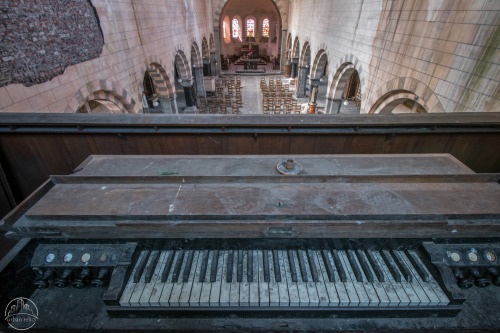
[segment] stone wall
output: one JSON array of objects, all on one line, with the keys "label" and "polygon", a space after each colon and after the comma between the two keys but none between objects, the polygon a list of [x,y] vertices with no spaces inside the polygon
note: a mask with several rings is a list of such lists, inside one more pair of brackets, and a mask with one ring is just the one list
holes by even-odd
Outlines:
[{"label": "stone wall", "polygon": [[378,112],[377,106],[384,102],[384,98],[393,98],[397,92],[411,93],[428,112],[445,112],[500,111],[500,93],[499,86],[500,58],[499,54],[500,42],[500,2],[493,0],[460,1],[456,0],[423,1],[417,0],[389,0],[385,1],[349,0],[295,0],[291,2],[289,28],[293,40],[298,37],[301,48],[306,41],[310,43],[313,56],[323,48],[328,54],[328,97],[333,98],[342,81],[342,70],[347,66],[354,67],[360,75],[362,99],[361,113]]},{"label": "stone wall", "polygon": [[14,83],[21,83],[26,86],[30,86],[48,81],[54,77],[63,73],[66,67],[91,59],[96,58],[100,55],[104,43],[97,16],[93,7],[89,0],[57,0],[29,1],[5,0],[0,3],[0,18],[2,22],[0,26],[0,87]]},{"label": "stone wall", "polygon": [[104,39],[104,45],[99,57],[67,67],[64,73],[47,82],[27,87],[21,84],[10,84],[0,88],[0,112],[63,112],[74,113],[91,100],[92,96],[104,96],[116,104],[122,106],[124,112],[143,112],[141,87],[145,71],[154,67],[161,75],[166,90],[165,95],[171,98],[176,96],[172,88],[174,76],[174,58],[179,49],[185,54],[188,60],[187,69],[191,67],[191,48],[194,42],[201,51],[202,39],[210,40],[213,29],[212,10],[209,2],[202,0],[154,0],[91,0],[97,14]]}]

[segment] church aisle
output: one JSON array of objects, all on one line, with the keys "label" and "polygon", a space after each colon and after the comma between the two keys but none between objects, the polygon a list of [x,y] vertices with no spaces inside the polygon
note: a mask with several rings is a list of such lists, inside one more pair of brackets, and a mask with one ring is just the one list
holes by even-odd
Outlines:
[{"label": "church aisle", "polygon": [[241,76],[242,90],[242,96],[243,104],[240,110],[240,114],[263,114],[262,107],[262,94],[260,90],[260,76]]}]

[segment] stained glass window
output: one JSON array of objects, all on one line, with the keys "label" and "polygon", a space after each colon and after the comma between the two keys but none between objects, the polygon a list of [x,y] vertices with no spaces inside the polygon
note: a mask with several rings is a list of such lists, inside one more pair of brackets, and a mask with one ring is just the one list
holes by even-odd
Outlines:
[{"label": "stained glass window", "polygon": [[238,38],[239,36],[239,32],[240,28],[239,27],[239,23],[237,19],[233,19],[232,22],[232,37],[234,38]]},{"label": "stained glass window", "polygon": [[255,27],[255,21],[253,19],[249,19],[246,21],[246,25],[247,37],[254,37]]},{"label": "stained glass window", "polygon": [[227,22],[223,21],[223,38],[225,39],[227,38],[226,31],[227,28],[226,23]]},{"label": "stained glass window", "polygon": [[269,18],[268,20],[267,18],[263,20],[263,31],[262,29],[263,33],[262,36],[265,37],[269,37]]}]

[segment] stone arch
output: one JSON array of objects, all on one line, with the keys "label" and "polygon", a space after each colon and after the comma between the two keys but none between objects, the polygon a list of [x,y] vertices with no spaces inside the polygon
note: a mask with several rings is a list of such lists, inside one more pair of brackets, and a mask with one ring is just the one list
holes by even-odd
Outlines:
[{"label": "stone arch", "polygon": [[208,59],[210,56],[210,54],[207,39],[204,37],[203,36],[202,43],[202,58],[204,59]]},{"label": "stone arch", "polygon": [[306,41],[303,46],[300,58],[299,65],[300,66],[305,66],[310,65],[311,61],[311,56],[310,43],[307,41]]},{"label": "stone arch", "polygon": [[[282,29],[287,29],[288,18],[289,0],[271,0],[277,8],[280,15],[279,19]],[[213,27],[219,27],[221,17],[220,17],[225,5],[226,5],[229,0],[215,0],[213,7],[214,8],[213,15]]]},{"label": "stone arch", "polygon": [[136,102],[127,91],[115,82],[106,80],[93,80],[95,81],[88,82],[72,95],[65,109],[65,113],[76,113],[83,105],[88,105],[89,101],[96,100],[106,101],[114,104],[124,113],[136,113],[140,110],[136,110]]},{"label": "stone arch", "polygon": [[213,33],[210,33],[209,40],[210,53],[211,52],[215,52],[216,50],[215,42]]},{"label": "stone arch", "polygon": [[344,87],[353,71],[357,71],[358,77],[359,75],[361,93],[363,94],[365,87],[366,80],[364,71],[360,61],[354,55],[350,54],[341,58],[337,64],[335,68],[337,69],[332,79],[329,92],[327,94],[327,98],[341,98],[341,92],[338,92],[339,88]]},{"label": "stone arch", "polygon": [[153,83],[160,97],[169,98],[173,98],[174,94],[170,79],[167,73],[163,67],[158,63],[153,62],[149,65],[147,70],[153,80]]},{"label": "stone arch", "polygon": [[184,53],[180,48],[175,55],[174,58],[174,64],[180,77],[180,79],[184,80],[188,80],[192,77],[190,68],[189,63]]},{"label": "stone arch", "polygon": [[291,55],[292,41],[292,37],[291,33],[289,33],[287,38],[286,47],[286,60],[289,61],[291,60]]},{"label": "stone arch", "polygon": [[[404,90],[394,90],[385,94],[376,102],[376,106],[370,110],[370,114],[392,114],[395,109],[400,105],[408,101],[411,102],[411,106],[417,106],[416,110],[424,110],[419,112],[428,112],[428,107],[425,102],[426,101],[421,101],[417,95],[410,91]],[[411,107],[410,109],[409,107],[405,113],[412,113]]]},{"label": "stone arch", "polygon": [[394,92],[400,93],[404,93],[404,92],[412,94],[413,98],[417,98],[419,104],[429,113],[434,113],[445,112],[438,98],[428,86],[419,80],[411,78],[397,78],[388,82],[384,85],[377,89],[375,93],[367,100],[365,109],[370,111],[367,113],[376,113],[381,111],[381,105],[390,99],[394,99],[396,94]]},{"label": "stone arch", "polygon": [[192,66],[201,67],[203,66],[202,61],[201,55],[200,54],[200,50],[197,43],[195,41],[192,43],[191,50],[191,62]]},{"label": "stone arch", "polygon": [[311,73],[311,79],[321,79],[321,76],[322,77],[328,62],[328,58],[327,54],[324,49],[320,49],[317,53],[312,66]]},{"label": "stone arch", "polygon": [[292,50],[292,58],[299,58],[300,54],[300,42],[298,36],[296,36],[293,43]]}]

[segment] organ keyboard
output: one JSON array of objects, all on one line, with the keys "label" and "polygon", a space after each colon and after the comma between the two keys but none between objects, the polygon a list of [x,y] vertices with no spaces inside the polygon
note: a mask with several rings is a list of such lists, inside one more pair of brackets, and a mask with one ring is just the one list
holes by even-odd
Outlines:
[{"label": "organ keyboard", "polygon": [[[449,322],[436,322],[438,317],[457,317],[456,328],[474,311],[496,312],[500,304],[479,307],[470,293],[489,287],[491,294],[481,294],[484,299],[499,294],[500,209],[497,203],[500,196],[499,175],[474,173],[449,155],[384,155],[312,156],[185,157],[181,156],[93,156],[83,163],[73,175],[52,177],[2,221],[8,237],[23,238],[14,255],[0,263],[3,278],[21,272],[30,283],[17,288],[12,279],[0,286],[1,298],[28,297],[62,315],[72,315],[61,304],[80,298],[92,297],[92,306],[74,306],[91,319],[98,313],[99,322],[109,322],[109,329],[122,329],[112,319],[134,317],[181,318],[185,316],[231,318],[239,317],[324,318],[330,326],[329,318],[373,318],[430,317],[418,327],[448,327]],[[476,319],[477,325],[496,326],[496,321]],[[400,327],[390,320],[378,327]],[[54,327],[46,318],[45,327]]]}]

